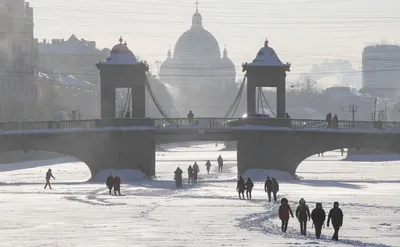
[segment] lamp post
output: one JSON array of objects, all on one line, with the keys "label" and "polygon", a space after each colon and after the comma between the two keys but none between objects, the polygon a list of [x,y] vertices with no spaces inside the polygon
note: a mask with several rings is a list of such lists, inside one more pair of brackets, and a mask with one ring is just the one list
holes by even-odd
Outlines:
[{"label": "lamp post", "polygon": [[355,119],[355,113],[357,112],[358,108],[358,106],[355,106],[354,104],[350,106],[349,105],[349,110],[352,114],[352,120],[354,123]]}]

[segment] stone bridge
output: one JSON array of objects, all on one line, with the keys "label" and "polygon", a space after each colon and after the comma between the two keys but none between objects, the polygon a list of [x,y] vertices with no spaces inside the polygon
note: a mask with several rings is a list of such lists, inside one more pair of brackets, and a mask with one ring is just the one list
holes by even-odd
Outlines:
[{"label": "stone bridge", "polygon": [[[157,120],[142,120],[136,122],[117,120],[103,120],[27,123],[19,123],[4,125],[0,129],[0,152],[4,152],[16,150],[36,150],[53,152],[75,157],[86,163],[94,177],[102,169],[141,169],[146,175],[151,176],[155,175],[155,146],[157,142],[166,143],[196,141],[237,141],[238,174],[242,174],[246,169],[255,168],[273,169],[282,170],[295,174],[298,165],[309,156],[322,152],[342,148],[369,148],[385,150],[395,153],[400,153],[400,132],[391,123],[392,129],[372,128],[354,129],[354,126],[372,126],[376,124],[351,122],[348,129],[328,129],[324,127],[314,127],[318,125],[323,125],[323,121],[315,120],[301,120],[297,126],[307,126],[305,127],[283,127],[260,125],[216,125],[215,119],[207,124],[193,126],[191,125],[168,126],[160,121],[157,126]],[[290,120],[292,125],[297,120]]]}]

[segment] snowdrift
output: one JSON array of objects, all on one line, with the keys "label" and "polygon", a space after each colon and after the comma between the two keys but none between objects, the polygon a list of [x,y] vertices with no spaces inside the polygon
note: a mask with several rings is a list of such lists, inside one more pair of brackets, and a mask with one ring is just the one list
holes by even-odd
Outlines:
[{"label": "snowdrift", "polygon": [[277,170],[257,169],[248,169],[243,173],[242,177],[246,180],[249,176],[253,181],[265,181],[267,176],[268,176],[272,179],[274,177],[279,181],[277,182],[281,181],[296,180],[296,178],[292,175],[286,172]]},{"label": "snowdrift", "polygon": [[96,176],[91,179],[91,181],[96,182],[105,182],[108,176],[111,174],[114,176],[118,174],[121,179],[121,183],[125,184],[131,182],[146,180],[150,180],[149,179],[141,170],[137,169],[123,170],[108,169],[106,170],[101,170]]},{"label": "snowdrift", "polygon": [[348,156],[344,159],[342,160],[347,161],[368,162],[374,162],[391,161],[400,160],[400,155],[398,154],[364,154],[360,155],[354,155]]}]

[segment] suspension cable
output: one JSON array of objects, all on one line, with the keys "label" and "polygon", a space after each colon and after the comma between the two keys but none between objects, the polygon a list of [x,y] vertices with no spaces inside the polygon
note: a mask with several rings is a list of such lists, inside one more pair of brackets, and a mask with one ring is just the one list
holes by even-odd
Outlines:
[{"label": "suspension cable", "polygon": [[223,120],[224,120],[228,119],[231,114],[233,110],[235,110],[234,113],[235,113],[237,109],[240,102],[241,97],[243,93],[246,79],[246,75],[245,75],[241,84],[238,92],[233,102],[225,115],[224,114]]},{"label": "suspension cable", "polygon": [[121,115],[122,114],[120,117],[123,118],[125,117],[129,103],[131,95],[130,90],[130,88],[127,88],[127,92],[125,101],[122,111]]},{"label": "suspension cable", "polygon": [[232,114],[232,119],[234,117],[239,106],[241,98],[243,94],[244,85],[243,83],[243,87],[241,91],[243,92],[241,93],[236,105],[236,106]]},{"label": "suspension cable", "polygon": [[271,108],[263,92],[261,91],[263,99],[264,99],[266,104],[267,104],[267,106],[273,115],[274,116],[276,117],[276,115],[272,109]]},{"label": "suspension cable", "polygon": [[257,104],[256,113],[258,114],[259,113],[260,101],[261,97],[260,88],[257,88]]},{"label": "suspension cable", "polygon": [[[260,102],[261,104],[261,108],[264,115],[265,115],[264,104],[263,105],[263,101],[261,98]],[[259,97],[262,97],[263,92],[261,87],[260,89],[259,87],[259,91],[260,95]]]},{"label": "suspension cable", "polygon": [[158,101],[155,95],[153,90],[152,89],[151,85],[148,80],[147,76],[145,76],[145,85],[150,96],[157,109],[160,113],[162,116],[162,117],[166,119],[166,121],[175,126],[178,126],[178,124],[170,118],[166,112],[164,110]]}]

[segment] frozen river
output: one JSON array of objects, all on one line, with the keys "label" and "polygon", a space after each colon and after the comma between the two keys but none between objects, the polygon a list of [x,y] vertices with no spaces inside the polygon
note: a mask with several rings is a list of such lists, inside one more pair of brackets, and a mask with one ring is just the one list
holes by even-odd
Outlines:
[{"label": "frozen river", "polygon": [[[326,211],[331,208],[333,201],[339,201],[345,216],[339,244],[329,240],[333,232],[332,228],[324,228],[322,240],[316,241],[310,223],[308,229],[308,237],[300,236],[298,224],[295,220],[289,221],[288,234],[280,233],[280,222],[277,216],[278,203],[267,203],[262,181],[256,182],[252,201],[238,200],[236,192],[236,152],[220,152],[213,144],[194,147],[182,148],[174,148],[166,152],[157,152],[157,181],[141,181],[122,185],[121,191],[124,196],[109,196],[104,183],[85,183],[91,174],[84,163],[62,160],[67,163],[52,165],[48,161],[32,162],[11,165],[0,165],[0,194],[1,219],[0,230],[1,246],[105,246],[286,246],[400,246],[400,165],[398,161],[386,162],[343,162],[339,152],[329,152],[323,157],[311,157],[300,165],[298,173],[303,179],[299,181],[281,181],[279,197],[288,197],[293,210],[303,196],[312,210],[317,202],[322,202]],[[173,172],[178,165],[184,170],[195,161],[199,163],[201,171],[199,185],[178,190],[174,189]],[[53,185],[53,190],[43,190],[44,172],[51,167],[56,178]],[[221,176],[216,173],[215,160],[220,153],[225,160],[226,170]],[[207,159],[211,159],[213,166],[210,175],[204,174],[204,164]]]}]

